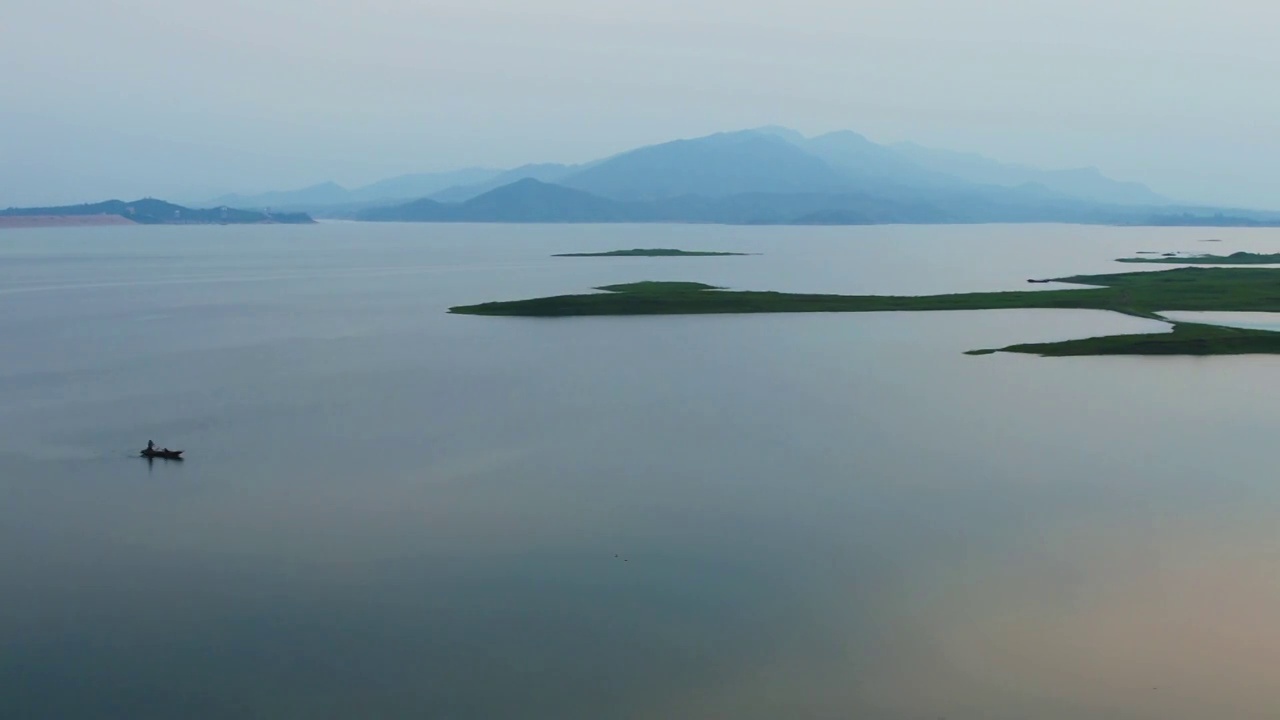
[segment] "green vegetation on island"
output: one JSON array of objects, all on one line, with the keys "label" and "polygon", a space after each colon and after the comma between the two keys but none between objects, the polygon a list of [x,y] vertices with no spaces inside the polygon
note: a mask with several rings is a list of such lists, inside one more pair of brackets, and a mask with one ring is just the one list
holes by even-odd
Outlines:
[{"label": "green vegetation on island", "polygon": [[969,351],[974,355],[1002,352],[1012,352],[1061,357],[1070,356],[1133,355],[1223,355],[1246,354],[1280,354],[1280,332],[1224,327],[1193,323],[1173,323],[1172,332],[1105,336],[1047,343],[1020,344],[998,349]]},{"label": "green vegetation on island", "polygon": [[1280,264],[1280,253],[1254,253],[1241,251],[1226,256],[1205,254],[1197,255],[1179,255],[1171,253],[1164,254],[1160,257],[1144,257],[1122,258],[1116,260],[1122,263],[1171,264],[1235,265],[1253,265]]},{"label": "green vegetation on island", "polygon": [[[658,315],[740,313],[923,311],[1010,309],[1080,309],[1103,310],[1168,322],[1157,313],[1164,311],[1280,311],[1280,270],[1248,268],[1181,268],[1167,271],[1071,276],[1053,281],[1090,287],[1077,289],[964,293],[927,296],[857,296],[726,290],[695,282],[644,282],[600,287],[603,292],[451,307],[450,313],[480,315],[548,317],[619,315]],[[1189,323],[1173,323],[1173,333],[1114,336],[1053,343],[1014,345],[1000,350],[1044,355],[1280,353],[1280,333],[1227,328]]]},{"label": "green vegetation on island", "polygon": [[553,257],[694,257],[717,256],[735,256],[746,255],[747,253],[709,251],[688,251],[676,249],[667,249],[663,248],[645,249],[639,249],[617,250],[605,252],[583,253],[566,253],[554,255]]}]

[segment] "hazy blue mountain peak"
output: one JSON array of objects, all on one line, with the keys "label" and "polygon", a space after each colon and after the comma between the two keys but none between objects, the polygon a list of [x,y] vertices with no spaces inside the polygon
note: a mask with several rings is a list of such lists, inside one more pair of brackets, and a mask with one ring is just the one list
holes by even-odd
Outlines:
[{"label": "hazy blue mountain peak", "polygon": [[648,200],[692,195],[718,197],[750,192],[783,193],[838,192],[847,186],[845,178],[825,162],[778,136],[745,130],[672,141],[634,149],[573,173],[558,182],[605,197],[623,200]]},{"label": "hazy blue mountain peak", "polygon": [[857,144],[880,147],[884,147],[873,142],[861,134],[849,129],[842,129],[829,132],[816,136],[810,140],[813,142],[839,142],[844,143]]},{"label": "hazy blue mountain peak", "polygon": [[429,194],[431,198],[445,203],[462,202],[515,182],[531,178],[545,182],[555,182],[578,167],[557,163],[531,163],[498,173],[491,177],[475,183],[456,184]]},{"label": "hazy blue mountain peak", "polygon": [[746,132],[751,132],[778,137],[792,144],[802,144],[807,138],[801,133],[793,129],[778,125],[768,125],[750,129]]}]

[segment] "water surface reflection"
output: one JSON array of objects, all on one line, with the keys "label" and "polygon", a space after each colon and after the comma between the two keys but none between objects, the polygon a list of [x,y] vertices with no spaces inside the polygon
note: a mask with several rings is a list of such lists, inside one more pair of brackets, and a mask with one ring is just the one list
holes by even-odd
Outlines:
[{"label": "water surface reflection", "polygon": [[[20,288],[0,303],[0,492],[0,568],[8,591],[0,619],[0,717],[848,718],[1129,719],[1275,718],[1278,707],[1269,672],[1280,660],[1280,637],[1267,620],[1280,599],[1273,458],[1275,358],[1056,358],[963,355],[970,349],[1167,327],[1107,312],[1057,311],[537,320],[446,316],[448,305],[580,290],[609,282],[679,278],[745,288],[845,292],[926,292],[1025,288],[1025,278],[1107,271],[1135,249],[1195,247],[1195,231],[1041,226],[973,228],[436,227],[335,225],[312,228],[156,228],[26,232],[0,238],[0,290]],[[548,253],[654,245],[764,252],[748,258],[562,263]],[[191,453],[187,463],[144,466],[128,451],[149,436]],[[1222,230],[1227,251],[1266,245],[1264,232]]]}]

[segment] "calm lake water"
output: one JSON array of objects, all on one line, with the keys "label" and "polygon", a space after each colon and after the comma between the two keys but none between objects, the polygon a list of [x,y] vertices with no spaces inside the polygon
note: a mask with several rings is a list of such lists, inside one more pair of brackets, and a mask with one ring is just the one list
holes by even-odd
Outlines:
[{"label": "calm lake water", "polygon": [[1273,331],[1280,331],[1280,313],[1264,312],[1213,312],[1176,311],[1161,313],[1163,317],[1176,321],[1195,323],[1200,323],[1248,329],[1255,329]]},{"label": "calm lake water", "polygon": [[[332,225],[305,227],[160,227],[9,230],[0,237],[0,718],[34,718],[394,718],[1036,720],[1273,720],[1280,712],[1280,494],[1274,450],[1280,412],[1272,394],[1280,358],[1058,358],[962,355],[968,349],[1166,327],[1150,321],[1085,311],[536,319],[447,316],[449,305],[538,296],[644,279],[694,280],[743,289],[883,293],[1046,288],[1025,279],[1137,269],[1110,262],[1138,251],[1276,251],[1277,230],[1133,229],[1055,226],[800,228],[618,226]],[[761,255],[715,258],[548,258],[551,253],[634,247],[743,250]],[[131,458],[147,439],[188,451],[183,465]]]}]

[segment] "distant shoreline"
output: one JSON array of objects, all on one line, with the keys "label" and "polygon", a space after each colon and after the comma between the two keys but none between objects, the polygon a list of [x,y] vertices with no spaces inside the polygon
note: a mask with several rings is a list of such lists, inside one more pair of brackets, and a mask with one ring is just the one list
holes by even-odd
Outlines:
[{"label": "distant shoreline", "polygon": [[[49,228],[62,227],[136,226],[159,225],[167,226],[182,225],[198,226],[211,225],[257,225],[302,224],[283,222],[271,219],[245,222],[181,221],[141,223],[130,220],[122,216],[106,214],[107,215],[81,215],[0,216],[0,230],[7,229]],[[305,224],[314,224],[314,221]]]},{"label": "distant shoreline", "polygon": [[314,224],[314,219],[306,213],[277,213],[243,210],[227,207],[200,209],[189,208],[153,198],[144,198],[130,202],[112,200],[76,205],[45,207],[13,207],[0,210],[0,227],[54,227],[112,225],[232,225],[277,223],[288,224]]},{"label": "distant shoreline", "polygon": [[121,216],[109,214],[98,214],[96,215],[43,215],[21,216],[0,216],[0,229],[14,228],[102,226],[135,225],[139,224]]},{"label": "distant shoreline", "polygon": [[[1189,224],[1052,220],[994,220],[913,222],[901,221],[830,223],[770,222],[762,223],[667,219],[655,220],[509,220],[487,219],[447,220],[368,220],[346,217],[330,217],[308,218],[300,222],[275,219],[240,221],[221,221],[199,220],[188,221],[136,222],[122,216],[109,214],[82,215],[0,215],[0,230],[48,227],[73,227],[167,225],[248,225],[342,223],[366,224],[447,225],[701,225],[733,227],[872,227],[895,226],[961,226],[1050,225],[1135,228],[1208,227],[1231,228],[1280,228],[1280,222],[1243,224],[1225,222],[1219,225],[1196,223]],[[1179,259],[1149,260],[1120,258],[1120,262],[1145,262],[1175,264],[1188,263],[1187,256]],[[559,255],[564,257],[605,256],[609,254],[570,254]],[[751,253],[723,253],[729,255],[742,255]],[[722,253],[689,253],[695,255]],[[1228,262],[1223,264],[1249,264]]]}]

